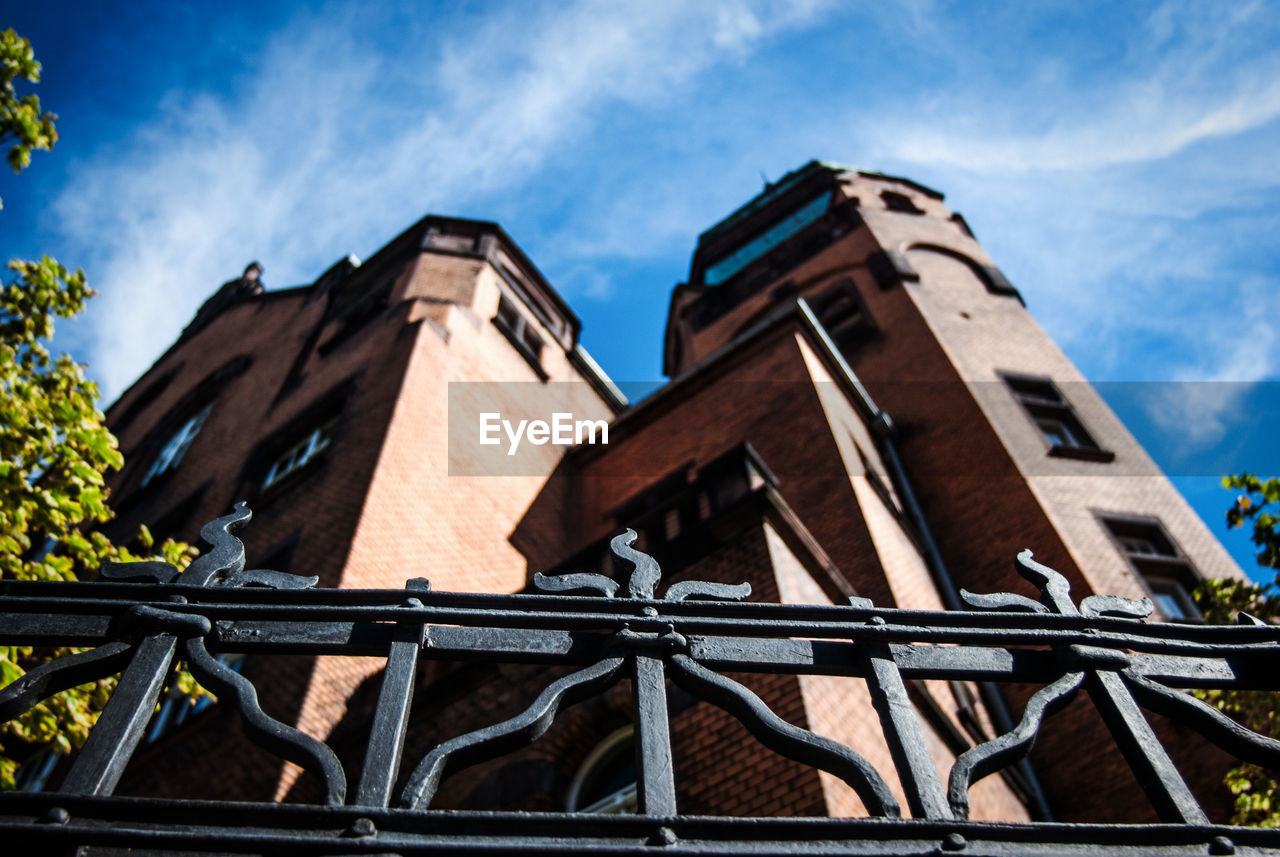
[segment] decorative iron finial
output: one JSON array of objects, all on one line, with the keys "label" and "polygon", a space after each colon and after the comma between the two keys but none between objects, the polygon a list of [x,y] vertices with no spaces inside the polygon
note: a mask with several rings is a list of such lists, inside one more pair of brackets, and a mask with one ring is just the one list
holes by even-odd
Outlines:
[{"label": "decorative iron finial", "polygon": [[960,595],[965,604],[982,610],[1023,611],[1064,615],[1081,615],[1091,618],[1111,616],[1139,619],[1149,616],[1155,607],[1148,597],[1137,600],[1111,595],[1091,595],[1081,601],[1078,608],[1070,595],[1070,584],[1062,574],[1047,566],[1034,561],[1030,549],[1019,552],[1015,560],[1015,568],[1021,576],[1036,585],[1040,592],[1039,602],[1012,592],[976,594],[962,589]]},{"label": "decorative iron finial", "polygon": [[245,553],[243,543],[234,535],[252,519],[252,512],[244,501],[236,503],[231,514],[214,519],[202,527],[200,535],[212,548],[195,560],[181,573],[170,563],[159,561],[143,561],[127,563],[107,562],[101,566],[100,576],[106,580],[129,582],[174,583],[187,586],[216,586],[225,587],[260,586],[276,589],[302,589],[314,587],[318,582],[318,576],[304,576],[267,569],[245,569]]},{"label": "decorative iron finial", "polygon": [[[641,600],[654,600],[657,586],[661,578],[661,568],[652,556],[631,547],[638,538],[636,531],[628,528],[611,540],[610,547],[614,556],[632,565],[626,589],[629,598]],[[604,575],[595,573],[576,573],[548,576],[539,572],[533,575],[534,586],[546,592],[562,593],[583,590],[594,591],[607,598],[616,597],[620,584]],[[670,585],[662,599],[668,601],[679,601],[695,597],[723,600],[742,600],[750,596],[751,588],[747,582],[732,585],[705,581],[684,581]]]}]

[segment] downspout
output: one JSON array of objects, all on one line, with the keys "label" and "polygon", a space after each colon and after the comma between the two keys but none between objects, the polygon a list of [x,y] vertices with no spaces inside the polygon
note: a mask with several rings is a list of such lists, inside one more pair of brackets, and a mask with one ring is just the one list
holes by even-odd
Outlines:
[{"label": "downspout", "polygon": [[[876,405],[806,301],[799,297],[792,306],[823,344],[839,366],[838,377],[848,386],[865,419],[879,442],[880,451],[890,471],[890,477],[906,508],[906,513],[915,529],[927,568],[947,610],[965,610],[964,605],[942,558],[899,458],[893,440],[897,431],[888,414]],[[1053,815],[1045,799],[1037,777],[1027,759],[1023,758],[1014,764],[1024,781],[1020,784],[1028,793],[1029,809],[1035,821],[1053,821]],[[980,680],[976,685],[994,726],[1003,736],[1015,728],[1009,710],[994,683]]]},{"label": "downspout", "polygon": [[[892,479],[919,537],[926,564],[947,610],[965,610],[964,605],[934,541],[927,523],[898,456],[893,439],[896,429],[886,413],[879,410],[872,428],[879,440],[882,454],[890,470]],[[1041,786],[1028,760],[1024,757],[1014,765],[1022,775],[1029,799],[1029,809],[1035,821],[1054,821],[1052,812],[1045,800]],[[981,697],[997,730],[1002,734],[1012,732],[1014,725],[1009,710],[994,683],[990,681],[976,682]]]}]

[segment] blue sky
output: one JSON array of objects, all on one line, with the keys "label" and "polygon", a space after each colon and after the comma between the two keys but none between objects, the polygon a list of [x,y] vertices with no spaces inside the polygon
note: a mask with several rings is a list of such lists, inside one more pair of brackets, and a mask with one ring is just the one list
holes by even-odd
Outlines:
[{"label": "blue sky", "polygon": [[1109,399],[1247,570],[1253,568],[1247,539],[1225,535],[1221,515],[1231,499],[1213,477],[1226,471],[1280,472],[1274,438],[1280,398],[1280,8],[1262,3],[929,2],[449,3],[374,4],[5,2],[0,22],[31,38],[46,75],[36,92],[59,118],[60,144],[20,176],[0,175],[0,255],[51,254],[86,271],[100,294],[84,320],[63,328],[59,343],[89,365],[109,401],[157,357],[216,286],[259,258],[269,288],[306,283],[347,252],[365,257],[427,211],[498,220],[521,244],[584,320],[583,342],[616,380],[642,382],[660,379],[660,340],[669,290],[685,274],[695,235],[785,172],[816,156],[911,177],[943,191],[1026,299],[1037,319]]}]

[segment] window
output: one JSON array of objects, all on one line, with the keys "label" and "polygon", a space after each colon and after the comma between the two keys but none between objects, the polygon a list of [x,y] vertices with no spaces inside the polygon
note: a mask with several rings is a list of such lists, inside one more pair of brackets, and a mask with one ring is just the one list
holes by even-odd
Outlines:
[{"label": "window", "polygon": [[891,211],[921,215],[925,213],[923,210],[917,207],[909,196],[899,193],[891,191],[883,191],[880,196],[884,202],[887,209]]},{"label": "window", "polygon": [[[162,701],[145,739],[147,743],[151,743],[171,732],[194,715],[214,704],[214,698],[207,693],[197,696],[184,693],[174,685]],[[216,659],[237,673],[241,672],[243,668],[244,654],[219,654]]]},{"label": "window", "polygon": [[212,408],[212,402],[184,421],[164,445],[146,473],[141,483],[144,486],[150,483],[154,478],[177,468],[186,452],[204,424]]},{"label": "window", "polygon": [[1201,617],[1192,595],[1201,578],[1158,521],[1150,519],[1103,518],[1102,523],[1118,550],[1147,588],[1159,612],[1164,618],[1174,621],[1196,621]]},{"label": "window", "polygon": [[263,481],[263,489],[269,488],[291,474],[302,469],[311,462],[325,449],[329,446],[337,420],[335,418],[313,428],[299,441],[287,449],[272,462]]},{"label": "window", "polygon": [[811,308],[834,343],[841,348],[852,345],[875,333],[876,327],[852,280],[845,278],[807,300]]},{"label": "window", "polygon": [[807,202],[781,220],[709,266],[704,275],[704,284],[712,286],[722,283],[763,255],[823,216],[828,210],[831,194],[825,193]]},{"label": "window", "polygon": [[542,379],[546,380],[547,376],[541,365],[541,355],[544,344],[542,339],[519,310],[513,300],[504,294],[500,296],[498,310],[493,322],[531,365]]},{"label": "window", "polygon": [[636,752],[633,725],[627,725],[616,730],[603,739],[588,755],[571,782],[566,802],[568,811],[602,814],[634,814],[638,807]]},{"label": "window", "polygon": [[14,791],[23,792],[38,792],[43,791],[63,754],[54,747],[47,747],[38,751],[21,763],[14,774],[15,780]]},{"label": "window", "polygon": [[1004,382],[1023,408],[1049,446],[1048,455],[1104,462],[1114,460],[1114,453],[1101,449],[1079,420],[1070,404],[1051,380],[1018,375],[1002,375]]}]

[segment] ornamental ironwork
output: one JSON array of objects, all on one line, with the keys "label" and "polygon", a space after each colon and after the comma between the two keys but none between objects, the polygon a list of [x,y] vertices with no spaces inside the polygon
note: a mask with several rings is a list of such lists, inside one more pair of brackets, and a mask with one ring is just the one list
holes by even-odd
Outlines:
[{"label": "ornamental ironwork", "polygon": [[[1038,600],[1012,593],[961,594],[972,610],[935,612],[880,608],[861,598],[843,606],[751,603],[749,585],[684,580],[664,587],[657,561],[634,548],[630,529],[612,540],[611,551],[631,569],[624,584],[599,574],[534,575],[535,592],[495,595],[433,591],[425,579],[410,580],[404,590],[356,591],[316,588],[317,578],[246,567],[244,548],[235,534],[252,516],[243,504],[200,532],[213,548],[182,572],[163,562],[107,564],[93,583],[0,582],[0,644],[71,647],[81,650],[33,670],[0,691],[0,721],[12,719],[60,690],[120,672],[120,683],[55,791],[0,794],[0,837],[20,854],[55,854],[83,847],[156,852],[262,854],[592,853],[909,854],[1260,853],[1280,848],[1280,832],[1211,824],[1143,712],[1155,712],[1186,726],[1240,759],[1280,770],[1280,743],[1249,731],[1185,691],[1198,688],[1275,689],[1280,685],[1280,630],[1245,616],[1233,627],[1147,622],[1151,602],[1096,595],[1074,602],[1065,577],[1022,552],[1014,566],[1039,592]],[[632,683],[639,813],[628,816],[440,810],[431,805],[440,783],[453,772],[526,747],[546,732],[563,709],[627,679]],[[325,787],[317,805],[175,800],[113,795],[127,764],[141,744],[176,658],[238,715],[256,745],[315,774]],[[673,769],[667,683],[734,715],[765,748],[844,780],[860,797],[871,818],[730,818],[681,815]],[[1025,759],[1050,716],[1083,693],[1091,700],[1161,821],[1151,824],[994,823],[968,820],[972,785]],[[361,770],[348,772],[330,746],[262,712],[253,682],[218,658],[233,653],[383,657],[386,663]],[[420,758],[402,758],[417,670],[425,660],[549,664],[565,669],[517,716],[441,741]],[[843,675],[866,683],[894,767],[882,772],[854,748],[785,721],[756,693],[727,674]],[[931,756],[906,683],[921,680],[1010,682],[1037,686],[1014,728],[961,753],[944,777]],[[905,807],[889,785],[889,775],[901,784]]]}]

